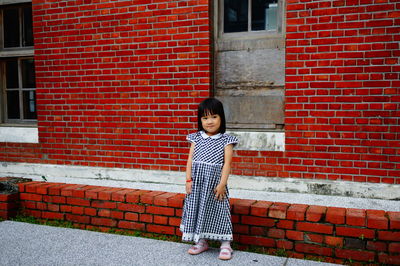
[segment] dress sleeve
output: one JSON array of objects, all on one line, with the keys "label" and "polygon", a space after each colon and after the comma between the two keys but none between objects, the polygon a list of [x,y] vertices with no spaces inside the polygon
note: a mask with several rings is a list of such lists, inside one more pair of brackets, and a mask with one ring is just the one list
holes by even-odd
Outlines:
[{"label": "dress sleeve", "polygon": [[223,146],[226,146],[230,144],[233,144],[233,146],[236,146],[239,142],[238,138],[234,136],[228,135],[227,136],[227,137],[225,141],[225,145]]},{"label": "dress sleeve", "polygon": [[197,133],[190,133],[192,134],[188,134],[186,138],[187,140],[188,141],[192,143],[196,143],[197,137]]}]

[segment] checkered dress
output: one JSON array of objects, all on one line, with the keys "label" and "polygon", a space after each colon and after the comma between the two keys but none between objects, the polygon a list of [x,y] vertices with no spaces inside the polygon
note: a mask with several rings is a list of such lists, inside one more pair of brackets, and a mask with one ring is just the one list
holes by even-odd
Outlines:
[{"label": "checkered dress", "polygon": [[186,196],[180,228],[183,234],[182,241],[191,241],[198,242],[201,238],[214,240],[229,241],[233,240],[229,199],[227,198],[221,201],[215,199],[214,190],[219,183],[224,160],[224,148],[229,144],[237,145],[238,141],[236,137],[225,134],[218,134],[210,137],[203,132],[197,132],[187,136],[188,141],[195,143],[192,166],[192,192]]}]

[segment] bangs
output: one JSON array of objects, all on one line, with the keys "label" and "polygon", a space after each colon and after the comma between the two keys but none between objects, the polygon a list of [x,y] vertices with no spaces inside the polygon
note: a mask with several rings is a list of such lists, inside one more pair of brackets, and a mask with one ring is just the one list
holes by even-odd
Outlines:
[{"label": "bangs", "polygon": [[208,98],[201,102],[198,107],[198,130],[204,130],[201,124],[201,118],[205,116],[212,115],[219,115],[221,119],[221,122],[220,133],[225,133],[226,129],[225,115],[224,113],[223,104],[218,100],[214,98]]}]

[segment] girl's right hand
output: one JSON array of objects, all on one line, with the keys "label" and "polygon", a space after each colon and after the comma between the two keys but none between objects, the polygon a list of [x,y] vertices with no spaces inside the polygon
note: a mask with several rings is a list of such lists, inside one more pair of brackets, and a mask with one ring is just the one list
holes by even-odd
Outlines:
[{"label": "girl's right hand", "polygon": [[186,182],[186,194],[190,194],[192,191],[192,182]]}]

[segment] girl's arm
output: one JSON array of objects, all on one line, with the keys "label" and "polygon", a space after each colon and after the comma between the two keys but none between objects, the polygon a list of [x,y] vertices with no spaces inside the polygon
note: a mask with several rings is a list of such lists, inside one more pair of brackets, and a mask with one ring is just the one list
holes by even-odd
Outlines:
[{"label": "girl's arm", "polygon": [[233,146],[234,145],[230,144],[225,147],[224,152],[224,164],[222,170],[221,178],[220,182],[216,188],[215,191],[215,198],[219,200],[223,200],[226,195],[226,188],[231,168],[231,165],[233,153]]},{"label": "girl's arm", "polygon": [[192,179],[191,175],[192,169],[192,161],[194,150],[195,144],[193,143],[191,143],[189,154],[186,167],[186,193],[189,194],[191,193],[192,183]]}]

